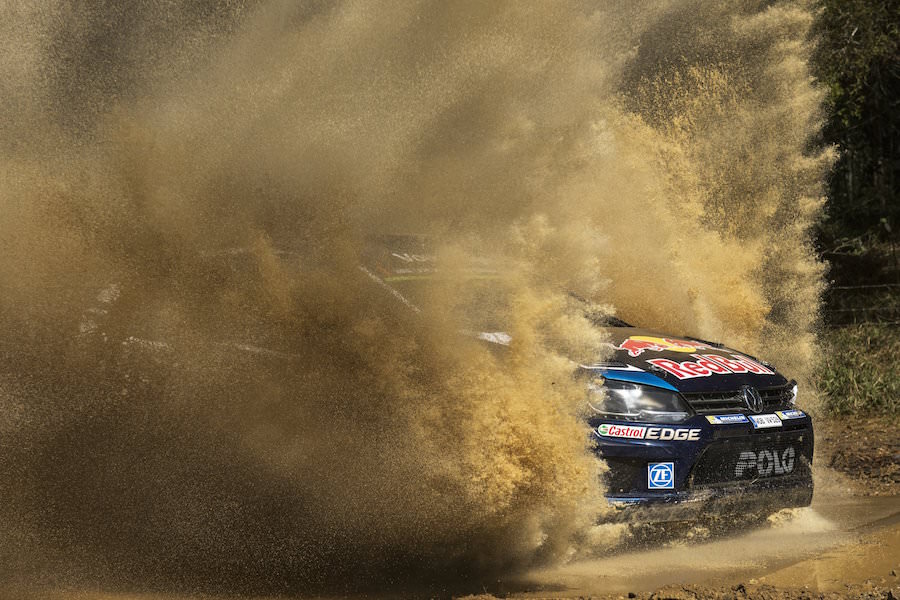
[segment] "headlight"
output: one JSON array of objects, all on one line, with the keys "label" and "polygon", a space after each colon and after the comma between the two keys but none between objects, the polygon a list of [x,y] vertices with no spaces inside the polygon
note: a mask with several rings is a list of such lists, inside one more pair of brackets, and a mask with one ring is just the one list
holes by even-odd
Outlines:
[{"label": "headlight", "polygon": [[589,384],[589,405],[600,416],[614,420],[637,421],[655,423],[680,423],[690,416],[689,410],[677,393],[659,388],[624,382],[598,379]]},{"label": "headlight", "polygon": [[796,381],[792,381],[790,404],[795,404],[798,396],[798,385]]}]

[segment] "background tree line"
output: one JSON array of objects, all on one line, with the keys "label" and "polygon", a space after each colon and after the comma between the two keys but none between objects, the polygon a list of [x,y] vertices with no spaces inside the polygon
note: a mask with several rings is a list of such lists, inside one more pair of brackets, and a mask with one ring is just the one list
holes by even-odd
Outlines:
[{"label": "background tree line", "polygon": [[897,153],[900,122],[900,0],[821,0],[817,28],[819,43],[814,60],[814,72],[827,91],[828,117],[823,133],[824,143],[836,145],[840,153],[829,183],[826,220],[821,225],[818,237],[823,256],[832,263],[832,279],[838,284],[900,282],[896,247],[900,225],[900,203],[897,198],[900,164]]},{"label": "background tree line", "polygon": [[900,371],[894,367],[900,347],[900,265],[897,247],[900,243],[900,205],[897,189],[900,164],[897,153],[900,140],[900,0],[818,0],[820,12],[816,26],[818,44],[813,66],[815,75],[827,91],[828,112],[822,142],[836,146],[840,154],[829,180],[825,218],[816,234],[821,254],[831,265],[830,277],[832,284],[826,295],[824,311],[825,329],[821,338],[824,350],[815,381],[827,412],[892,415],[900,413]]}]

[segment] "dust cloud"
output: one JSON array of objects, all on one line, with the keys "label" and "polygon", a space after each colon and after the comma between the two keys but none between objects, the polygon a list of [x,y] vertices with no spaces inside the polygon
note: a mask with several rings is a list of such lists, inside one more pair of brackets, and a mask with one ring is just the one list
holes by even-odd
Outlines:
[{"label": "dust cloud", "polygon": [[[601,359],[604,339],[568,292],[636,324],[722,341],[761,355],[800,380],[810,371],[822,273],[808,234],[821,209],[820,186],[830,156],[814,146],[821,100],[806,67],[812,11],[802,3],[684,1],[611,3],[207,2],[4,3],[0,9],[0,221],[1,349],[0,398],[1,562],[10,583],[156,587],[290,590],[341,580],[350,586],[407,579],[409,572],[492,573],[564,558],[591,545],[589,527],[603,510],[600,470],[581,419],[585,394],[572,375],[575,362]],[[428,234],[444,274],[415,315],[358,270],[371,236],[386,233]],[[494,349],[457,333],[466,312],[466,264],[487,258],[501,265],[510,347]]]}]

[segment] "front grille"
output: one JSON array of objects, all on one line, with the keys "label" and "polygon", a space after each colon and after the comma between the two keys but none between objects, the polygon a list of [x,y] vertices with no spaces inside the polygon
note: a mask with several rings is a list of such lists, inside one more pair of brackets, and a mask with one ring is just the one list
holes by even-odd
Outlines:
[{"label": "front grille", "polygon": [[[688,393],[682,394],[697,414],[731,411],[739,411],[747,408],[740,390],[735,391],[705,393]],[[773,388],[759,389],[759,393],[763,401],[763,411],[773,410],[790,402],[792,394],[791,385]]]},{"label": "front grille", "polygon": [[789,384],[788,385],[774,388],[762,389],[758,390],[763,400],[764,405],[768,408],[781,406],[790,403],[793,395],[792,390],[793,386]]},{"label": "front grille", "polygon": [[811,475],[810,466],[813,450],[813,439],[811,430],[781,432],[714,440],[703,452],[695,464],[689,479],[689,486],[698,486],[757,481],[784,481],[790,479],[809,479]]}]

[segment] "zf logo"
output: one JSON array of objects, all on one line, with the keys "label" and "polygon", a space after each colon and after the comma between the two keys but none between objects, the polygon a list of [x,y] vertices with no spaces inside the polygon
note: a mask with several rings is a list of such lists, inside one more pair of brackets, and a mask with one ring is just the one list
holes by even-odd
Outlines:
[{"label": "zf logo", "polygon": [[741,478],[746,471],[755,470],[758,477],[767,477],[773,475],[782,475],[791,473],[795,465],[795,451],[793,447],[788,447],[779,455],[778,451],[763,450],[757,453],[746,451],[741,453],[735,469],[735,478]]},{"label": "zf logo", "polygon": [[674,463],[652,463],[648,465],[648,489],[674,489]]}]

